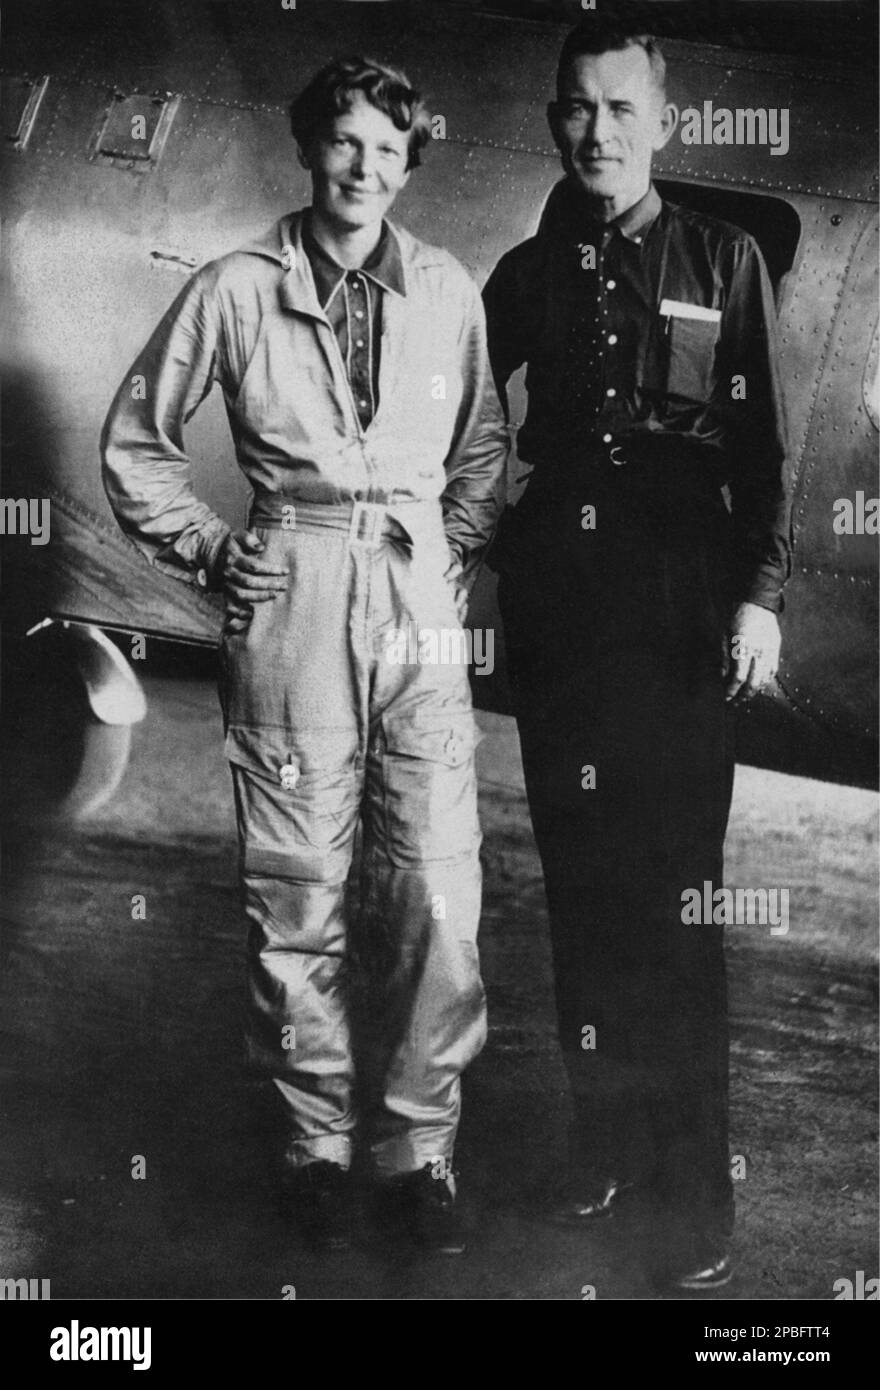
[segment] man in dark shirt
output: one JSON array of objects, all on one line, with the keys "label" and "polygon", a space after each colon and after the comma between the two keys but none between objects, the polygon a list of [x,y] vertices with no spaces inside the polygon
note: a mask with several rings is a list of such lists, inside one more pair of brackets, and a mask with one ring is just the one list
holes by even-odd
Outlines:
[{"label": "man in dark shirt", "polygon": [[538,235],[503,257],[485,290],[490,350],[499,391],[525,363],[529,414],[518,435],[519,456],[533,468],[524,496],[505,516],[494,552],[532,821],[542,859],[550,914],[560,1035],[574,1106],[568,1179],[549,1204],[551,1219],[582,1225],[612,1210],[623,1188],[649,1185],[662,1221],[658,1271],[666,1283],[689,1289],[713,1288],[729,1280],[733,1204],[727,1140],[727,1034],[722,927],[682,922],[682,893],[707,881],[719,886],[733,774],[729,705],[752,697],[777,671],[782,587],[790,569],[785,424],[777,367],[772,293],[760,251],[741,229],[663,202],[651,182],[651,158],[673,135],[678,111],[665,100],[665,64],[652,39],[591,23],[573,31],[563,49],[550,123],[567,175],[549,197]]}]

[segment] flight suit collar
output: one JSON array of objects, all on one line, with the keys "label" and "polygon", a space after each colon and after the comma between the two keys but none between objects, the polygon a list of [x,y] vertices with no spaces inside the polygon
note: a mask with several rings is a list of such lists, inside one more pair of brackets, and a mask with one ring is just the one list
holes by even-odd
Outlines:
[{"label": "flight suit collar", "polygon": [[[279,286],[279,298],[282,306],[326,322],[326,316],[321,306],[310,262],[303,243],[304,209],[283,216],[264,236],[255,239],[240,248],[243,252],[265,257],[278,263],[284,273]],[[404,298],[406,294],[406,265],[416,260],[411,250],[406,253],[399,230],[386,220],[384,227],[386,232],[385,247],[378,264],[370,270],[372,277],[384,287]]]},{"label": "flight suit collar", "polygon": [[[380,288],[405,297],[406,291],[399,244],[384,221],[379,242],[358,271]],[[321,245],[313,235],[310,219],[306,213],[302,226],[303,245],[309,259],[320,302],[326,309],[350,272],[336,261]]]}]

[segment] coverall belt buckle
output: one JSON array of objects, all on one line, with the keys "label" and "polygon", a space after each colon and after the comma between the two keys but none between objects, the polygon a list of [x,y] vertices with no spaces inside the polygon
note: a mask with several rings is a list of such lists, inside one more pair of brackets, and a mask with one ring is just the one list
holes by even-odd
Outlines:
[{"label": "coverall belt buckle", "polygon": [[353,504],[349,535],[350,543],[364,546],[368,549],[376,549],[380,546],[388,510],[380,504],[357,501]]}]

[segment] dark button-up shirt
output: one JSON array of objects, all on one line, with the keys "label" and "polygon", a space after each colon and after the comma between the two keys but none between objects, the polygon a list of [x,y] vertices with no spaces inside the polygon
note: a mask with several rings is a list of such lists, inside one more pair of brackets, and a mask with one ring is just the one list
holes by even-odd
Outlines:
[{"label": "dark button-up shirt", "polygon": [[379,403],[379,373],[381,346],[383,292],[390,290],[400,295],[406,295],[403,271],[398,245],[384,224],[379,242],[361,268],[347,271],[319,244],[312,234],[307,220],[303,228],[303,243],[313,275],[318,300],[334,331],[344,363],[356,410],[363,429],[372,421]]},{"label": "dark button-up shirt", "polygon": [[529,412],[517,438],[520,457],[543,473],[570,474],[597,452],[622,465],[680,458],[703,468],[710,487],[730,486],[738,597],[778,611],[790,564],[790,539],[786,424],[778,365],[776,321],[772,290],[761,253],[751,236],[736,227],[662,201],[653,186],[638,203],[608,225],[591,220],[586,202],[563,180],[551,193],[538,235],[502,257],[485,290],[489,343],[497,385],[502,396],[512,373],[525,362]]}]

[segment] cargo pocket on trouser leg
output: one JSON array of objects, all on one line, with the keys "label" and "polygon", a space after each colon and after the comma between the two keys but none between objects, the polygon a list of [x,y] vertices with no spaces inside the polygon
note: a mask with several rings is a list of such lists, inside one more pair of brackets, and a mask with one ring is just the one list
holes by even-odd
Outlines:
[{"label": "cargo pocket on trouser leg", "polygon": [[359,811],[359,775],[356,764],[357,734],[347,729],[295,730],[230,726],[225,744],[235,784],[244,904],[249,923],[249,984],[248,1057],[261,1073],[272,1077],[284,1101],[290,1135],[312,1156],[340,1158],[339,1139],[353,1128],[353,1069],[346,1001],[344,892]]},{"label": "cargo pocket on trouser leg", "polygon": [[480,1050],[486,1038],[485,1000],[476,942],[481,897],[480,842],[473,757],[476,730],[470,711],[417,710],[383,717],[383,753],[371,756],[368,774],[371,792],[381,785],[381,795],[369,798],[374,812],[365,825],[365,868],[385,917],[392,964],[382,988],[383,1064],[381,1090],[372,1119],[373,1162],[381,1175],[413,1170],[438,1157],[451,1157],[460,1116],[460,1073]]},{"label": "cargo pocket on trouser leg", "polygon": [[438,711],[417,709],[382,717],[384,752],[381,769],[384,807],[383,838],[388,857],[399,868],[413,868],[423,864],[457,859],[478,851],[480,843],[474,764],[475,728],[472,712],[466,710]]}]

